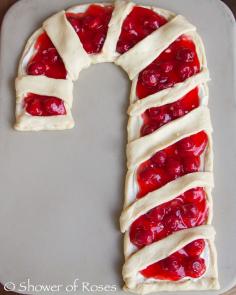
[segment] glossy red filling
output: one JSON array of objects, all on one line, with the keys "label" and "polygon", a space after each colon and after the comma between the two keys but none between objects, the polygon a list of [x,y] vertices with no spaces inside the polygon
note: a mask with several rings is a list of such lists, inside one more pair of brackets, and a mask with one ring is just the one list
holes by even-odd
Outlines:
[{"label": "glossy red filling", "polygon": [[28,94],[24,101],[25,105],[25,108],[26,112],[33,116],[53,116],[64,115],[66,114],[66,110],[63,101],[60,99],[55,97],[36,95],[38,94],[30,94],[32,93]]},{"label": "glossy red filling", "polygon": [[108,29],[108,25],[110,21],[112,14],[113,10],[113,6],[90,5],[87,10],[83,13],[67,13],[67,18],[73,27],[75,31],[78,35],[81,41],[86,52],[90,54],[95,53],[99,53],[101,50],[105,41]]},{"label": "glossy red filling", "polygon": [[179,177],[189,173],[196,172],[200,171],[200,156],[204,151],[207,145],[208,141],[207,134],[203,131],[185,138],[166,148],[160,151],[155,154],[148,160],[140,165],[137,171],[137,179],[139,190],[136,198],[140,198],[144,196],[148,193],[153,191],[161,187],[167,183]]},{"label": "glossy red filling", "polygon": [[[206,198],[206,194],[203,188],[196,188],[186,192],[173,200],[155,208],[140,217],[131,225],[130,232],[130,239],[133,244],[139,248],[141,248],[158,240],[162,239],[171,234],[182,229],[198,226],[204,224],[208,215],[208,208]],[[181,176],[186,174],[200,171],[201,160],[200,157],[205,150],[208,143],[208,138],[206,132],[202,131],[191,136],[187,137],[164,149],[156,153],[148,160],[140,165],[137,171],[137,175],[138,189],[137,198],[141,198],[171,181]],[[206,271],[205,261],[199,256],[204,248],[204,241],[196,242],[196,241],[170,256],[152,265],[141,271],[142,275],[148,278],[152,278],[170,280],[178,280],[186,276],[195,278],[200,276]],[[199,247],[202,249],[198,254],[197,250]]]},{"label": "glossy red filling", "polygon": [[194,42],[187,36],[183,35],[174,42],[155,60],[139,74],[136,91],[139,99],[145,98],[147,96],[168,88],[173,87],[177,83],[182,82],[200,71],[200,64],[198,59],[196,50]]},{"label": "glossy red filling", "polygon": [[164,17],[159,15],[153,11],[149,9],[141,7],[136,6],[127,17],[123,23],[121,34],[118,41],[116,51],[122,54],[127,51],[140,41],[157,29],[168,22]]},{"label": "glossy red filling", "polygon": [[165,105],[148,109],[142,116],[143,120],[143,125],[141,129],[141,136],[148,135],[167,123],[183,116],[199,106],[199,101],[198,88],[195,88],[178,101]]},{"label": "glossy red filling", "polygon": [[196,188],[190,190],[170,201],[154,208],[147,213],[141,216],[131,225],[130,232],[130,240],[136,247],[141,248],[156,241],[160,240],[175,232],[183,229],[190,228],[204,224],[206,220],[208,213],[208,209],[206,197],[206,194],[203,188]]},{"label": "glossy red filling", "polygon": [[42,33],[38,38],[35,45],[35,49],[36,53],[35,54],[31,59],[27,67],[27,74],[30,75],[44,75],[50,78],[61,79],[65,79],[67,75],[67,71],[66,70],[63,62],[56,49],[46,33]]},{"label": "glossy red filling", "polygon": [[[130,232],[130,240],[136,247],[141,248],[154,242],[162,239],[176,231],[201,225],[205,223],[208,215],[208,210],[206,194],[203,188],[196,188],[190,190],[179,196],[173,200],[156,207],[140,217],[131,225]],[[152,265],[141,271],[142,275],[148,278],[153,278],[167,280],[178,280],[186,276],[195,278],[199,277],[204,273],[206,268],[204,259],[200,257],[205,247],[205,244],[204,240],[196,240],[170,256]]]},{"label": "glossy red filling", "polygon": [[202,258],[200,256],[203,251],[205,247],[205,240],[196,240],[186,246],[182,249],[174,253],[168,257],[153,264],[149,266],[145,269],[141,271],[142,275],[147,278],[153,278],[163,280],[167,280],[176,281],[181,279],[187,276],[187,277],[198,278],[202,276],[206,272],[206,267],[205,260]]}]

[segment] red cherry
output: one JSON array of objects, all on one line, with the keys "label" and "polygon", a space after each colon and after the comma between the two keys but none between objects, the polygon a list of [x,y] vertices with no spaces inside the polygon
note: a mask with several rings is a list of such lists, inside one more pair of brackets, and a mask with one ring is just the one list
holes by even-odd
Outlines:
[{"label": "red cherry", "polygon": [[142,79],[143,83],[149,87],[155,87],[157,84],[159,79],[159,75],[156,71],[152,70],[145,70],[142,74]]},{"label": "red cherry", "polygon": [[56,49],[57,48],[52,48],[48,49],[48,57],[51,63],[57,63],[55,62],[59,61],[60,58]]},{"label": "red cherry", "polygon": [[177,145],[179,153],[182,157],[195,156],[200,156],[204,151],[206,147],[208,142],[208,138],[206,133],[203,131],[189,137],[183,139],[177,143]]},{"label": "red cherry", "polygon": [[174,217],[175,216],[179,218],[181,217],[181,212],[182,214],[181,206],[184,204],[180,204],[182,203],[177,201],[179,200],[175,200],[171,202],[170,205],[171,215],[172,213]]},{"label": "red cherry", "polygon": [[[172,207],[171,209],[173,212],[173,209],[179,210],[180,206],[183,204],[183,201],[182,197],[176,197],[175,199],[170,202],[170,206]],[[178,216],[180,215],[175,215]]]},{"label": "red cherry", "polygon": [[69,21],[73,27],[76,33],[80,32],[81,28],[80,22],[79,19],[78,19],[74,17],[70,16],[68,17],[67,17]]},{"label": "red cherry", "polygon": [[44,75],[46,72],[46,68],[45,64],[44,64],[41,62],[32,62],[34,63],[30,63],[27,69],[27,73],[30,75]]},{"label": "red cherry", "polygon": [[182,210],[181,215],[183,219],[184,224],[188,227],[193,227],[197,225],[197,221],[199,216],[200,216],[198,208],[194,203],[187,203],[183,205],[181,209]]},{"label": "red cherry", "polygon": [[190,77],[194,74],[194,71],[192,67],[186,64],[182,64],[180,65],[179,66],[178,72],[181,80],[182,81],[183,81]]},{"label": "red cherry", "polygon": [[134,22],[133,24],[132,20],[129,20],[128,18],[124,21],[123,25],[123,29],[126,31],[130,31],[134,29]]},{"label": "red cherry", "polygon": [[199,202],[199,203],[206,199],[206,194],[203,188],[193,188],[195,189],[188,190],[188,191],[184,193],[184,196],[187,202]]},{"label": "red cherry", "polygon": [[94,53],[96,53],[100,52],[101,49],[104,43],[105,39],[105,37],[103,33],[98,32],[95,36],[93,41],[95,45],[96,48],[95,49]]},{"label": "red cherry", "polygon": [[91,30],[100,28],[102,26],[102,22],[100,18],[98,17],[96,17],[88,15],[89,16],[86,16],[83,20],[83,26],[89,28]]},{"label": "red cherry", "polygon": [[184,157],[190,154],[191,153],[194,146],[194,142],[193,142],[191,137],[187,137],[181,140],[177,143],[177,147],[180,154],[180,155]]},{"label": "red cherry", "polygon": [[164,119],[165,115],[164,111],[164,107],[154,107],[156,108],[151,108],[147,110],[147,114],[150,118],[159,122],[162,122]]},{"label": "red cherry", "polygon": [[173,70],[174,66],[172,62],[164,62],[159,65],[161,66],[159,66],[162,71],[162,72],[167,73],[171,72]]},{"label": "red cherry", "polygon": [[191,156],[189,157],[187,157],[183,159],[183,165],[185,173],[189,173],[198,172],[200,168],[200,159],[199,157]]},{"label": "red cherry", "polygon": [[194,145],[193,154],[196,156],[200,156],[204,151],[208,143],[208,138],[207,134],[203,131],[191,136],[191,137],[193,141]]},{"label": "red cherry", "polygon": [[158,86],[158,91],[164,90],[165,89],[170,88],[174,86],[175,82],[166,76],[162,76],[160,79]]},{"label": "red cherry", "polygon": [[184,277],[185,273],[184,272],[184,268],[180,260],[177,256],[172,255],[160,261],[149,266],[145,269],[141,271],[141,273],[144,277],[149,278],[154,278],[162,280],[176,281],[179,280]]},{"label": "red cherry", "polygon": [[130,44],[127,42],[123,41],[119,41],[117,45],[117,52],[121,54],[125,53],[126,52],[131,48],[132,48],[132,44]]},{"label": "red cherry", "polygon": [[147,20],[145,20],[143,24],[146,29],[150,29],[152,31],[158,29],[160,25],[159,26],[159,22],[154,15],[152,18],[152,16]]},{"label": "red cherry", "polygon": [[26,113],[27,111],[30,115],[35,116],[42,116],[43,114],[43,112],[41,102],[39,99],[31,99],[30,101],[26,103]]},{"label": "red cherry", "polygon": [[164,84],[168,82],[168,76],[162,75],[161,77],[160,75],[159,82],[159,83]]},{"label": "red cherry", "polygon": [[193,278],[197,278],[202,276],[205,272],[206,270],[205,260],[202,258],[198,257],[188,258],[185,268],[186,272],[186,275]]},{"label": "red cherry", "polygon": [[[158,206],[151,210],[147,213],[146,212],[146,216],[149,220],[156,221],[162,221],[166,213],[166,211],[164,207],[160,206]],[[162,225],[160,225],[158,226],[164,227],[163,223]]]},{"label": "red cherry", "polygon": [[165,225],[166,229],[168,229],[170,233],[177,231],[184,228],[184,227],[179,217],[172,215],[168,216],[167,216],[164,221],[165,221]]},{"label": "red cherry", "polygon": [[187,203],[182,206],[182,207],[184,218],[196,218],[198,217],[198,213],[199,213],[198,209],[196,205],[192,203]]},{"label": "red cherry", "polygon": [[173,103],[170,108],[171,114],[174,119],[176,119],[185,115],[185,112],[182,106],[178,101],[177,103]]},{"label": "red cherry", "polygon": [[177,150],[175,145],[172,145],[168,147],[164,149],[164,150],[168,156],[169,157],[178,155],[178,150]]},{"label": "red cherry", "polygon": [[196,256],[200,256],[202,253],[205,247],[205,241],[203,239],[199,239],[197,240],[196,240],[185,246],[184,249],[187,253],[188,255],[193,257]]},{"label": "red cherry", "polygon": [[150,159],[152,163],[153,163],[159,167],[163,167],[165,164],[167,157],[166,152],[164,151],[160,151],[158,152]]},{"label": "red cherry", "polygon": [[66,114],[65,105],[64,107],[63,101],[57,98],[48,98],[44,100],[43,103],[45,111],[49,114],[47,115],[62,115]]},{"label": "red cherry", "polygon": [[181,165],[180,161],[174,158],[169,158],[167,159],[166,168],[167,172],[171,177],[172,178],[174,179],[178,177],[182,174],[183,170],[182,163]]},{"label": "red cherry", "polygon": [[83,44],[84,49],[85,49],[88,54],[92,54],[94,50],[93,45],[89,39],[88,41],[84,41]]},{"label": "red cherry", "polygon": [[163,269],[166,271],[167,270],[172,272],[176,272],[181,268],[181,264],[179,260],[176,256],[172,255],[168,257],[167,258],[162,260]]},{"label": "red cherry", "polygon": [[176,59],[180,61],[190,63],[188,62],[193,62],[194,60],[195,55],[194,51],[188,48],[183,47],[178,50],[176,55]]},{"label": "red cherry", "polygon": [[165,179],[165,174],[163,170],[159,168],[147,168],[140,172],[140,177],[142,180],[146,185],[150,185],[161,186],[166,178]]},{"label": "red cherry", "polygon": [[132,243],[134,243],[139,248],[152,243],[154,239],[154,235],[152,230],[149,228],[145,228],[141,226],[134,229],[131,229],[132,233],[131,235],[131,239]]},{"label": "red cherry", "polygon": [[159,128],[159,126],[157,122],[153,121],[152,120],[149,124],[143,125],[142,129],[141,130],[141,135],[144,136],[148,135],[152,133]]},{"label": "red cherry", "polygon": [[169,113],[166,112],[164,115],[164,119],[161,123],[160,121],[160,126],[162,126],[166,124],[172,120],[172,119]]}]

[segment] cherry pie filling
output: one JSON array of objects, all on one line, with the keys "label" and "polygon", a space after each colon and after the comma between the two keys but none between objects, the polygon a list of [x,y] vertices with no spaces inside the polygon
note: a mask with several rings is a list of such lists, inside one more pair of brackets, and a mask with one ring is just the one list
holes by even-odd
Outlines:
[{"label": "cherry pie filling", "polygon": [[[67,73],[63,62],[61,58],[53,44],[45,31],[38,38],[35,44],[35,50],[36,52],[29,62],[26,70],[28,75],[44,75],[50,78],[59,79],[66,79]],[[51,116],[66,115],[66,111],[64,103],[61,99],[55,97],[45,96],[29,93],[24,100],[24,106],[27,113],[33,116]]]},{"label": "cherry pie filling", "polygon": [[200,65],[196,50],[195,44],[189,36],[182,35],[168,47],[165,51],[160,54],[158,58],[154,61],[142,71],[140,73],[138,77],[136,92],[139,99],[141,99],[158,92],[167,88],[173,87],[177,83],[185,81],[188,78],[200,72]]},{"label": "cherry pie filling", "polygon": [[200,257],[200,256],[204,250],[205,246],[205,241],[201,239],[194,241],[186,246],[182,249],[174,253],[168,257],[160,261],[149,266],[145,269],[141,271],[142,275],[147,278],[153,278],[163,280],[167,280],[176,281],[181,279],[185,277],[198,278],[204,274],[206,270],[206,266],[204,258]]},{"label": "cherry pie filling", "polygon": [[71,24],[79,37],[82,44],[86,52],[90,54],[95,54],[101,52],[103,46],[107,35],[108,27],[112,14],[113,10],[113,6],[109,5],[103,6],[97,5],[93,4],[95,5],[90,5],[86,11],[82,13],[70,13],[72,12],[66,14],[68,20]]},{"label": "cherry pie filling", "polygon": [[167,23],[167,20],[162,16],[158,14],[152,10],[143,7],[135,6],[127,17],[124,21],[122,27],[121,33],[117,45],[117,49],[116,49],[118,53],[122,54],[130,49],[140,41],[163,25]]},{"label": "cherry pie filling", "polygon": [[[201,225],[205,223],[208,216],[208,207],[206,194],[203,188],[199,187],[188,191],[171,201],[156,207],[134,221],[130,228],[130,240],[136,247],[141,248],[147,245],[164,238],[176,231]],[[143,163],[138,167],[137,174],[138,192],[136,198],[141,198],[171,181],[186,174],[200,171],[201,161],[201,156],[204,152],[208,143],[208,138],[206,132],[202,131],[185,138],[166,148],[156,153],[148,160]],[[196,278],[202,276],[206,269],[205,260],[200,257],[205,247],[205,240],[196,240],[170,256],[149,266],[140,272],[145,278],[154,278],[164,280],[178,280],[184,277],[189,277]]]},{"label": "cherry pie filling", "polygon": [[33,116],[51,116],[66,115],[66,110],[63,101],[60,99],[55,97],[45,96],[30,93],[25,97],[24,102],[24,106],[27,113]]},{"label": "cherry pie filling", "polygon": [[142,116],[143,121],[143,125],[140,132],[142,137],[143,136],[150,134],[164,125],[172,121],[185,115],[191,111],[199,106],[199,100],[198,87],[191,91],[182,98],[176,102],[165,105],[158,107],[151,108],[145,111]]},{"label": "cherry pie filling", "polygon": [[[177,231],[201,225],[205,223],[208,215],[208,209],[206,195],[204,189],[199,187],[188,191],[171,201],[156,207],[140,217],[133,223],[130,229],[130,240],[136,247],[141,248],[154,242],[160,240]],[[205,272],[206,268],[204,259],[200,257],[205,247],[205,240],[196,240],[168,257],[149,266],[140,273],[147,278],[152,278],[164,280],[178,280],[187,276],[194,278],[200,277]]]},{"label": "cherry pie filling", "polygon": [[204,152],[208,142],[207,134],[203,131],[202,131],[191,136],[187,137],[164,149],[154,154],[151,158],[140,165],[137,170],[137,179],[139,190],[136,198],[142,198],[148,193],[160,188],[167,183],[177,178],[186,174],[200,171],[201,161],[200,157]]},{"label": "cherry pie filling", "polygon": [[35,44],[35,50],[36,52],[29,62],[27,66],[27,70],[26,70],[28,75],[44,75],[50,78],[61,79],[66,79],[67,73],[66,69],[62,60],[56,49],[47,34],[44,31],[38,38]]}]

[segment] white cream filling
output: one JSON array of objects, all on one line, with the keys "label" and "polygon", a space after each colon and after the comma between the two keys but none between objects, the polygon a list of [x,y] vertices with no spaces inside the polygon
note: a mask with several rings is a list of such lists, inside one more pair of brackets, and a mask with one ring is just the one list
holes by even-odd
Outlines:
[{"label": "white cream filling", "polygon": [[29,50],[24,57],[22,61],[22,68],[24,72],[25,76],[26,75],[27,67],[30,61],[35,54],[36,53],[35,46],[35,42],[30,48]]}]

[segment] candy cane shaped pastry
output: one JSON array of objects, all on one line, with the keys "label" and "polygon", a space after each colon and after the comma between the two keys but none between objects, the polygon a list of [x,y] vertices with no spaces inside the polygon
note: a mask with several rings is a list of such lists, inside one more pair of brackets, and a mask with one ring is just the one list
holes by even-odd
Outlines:
[{"label": "candy cane shaped pastry", "polygon": [[113,3],[98,3],[79,5],[57,13],[45,21],[40,29],[35,32],[27,43],[20,62],[16,84],[16,121],[15,128],[20,131],[59,130],[72,128],[74,123],[71,111],[73,100],[73,81],[77,80],[81,71],[92,64],[104,62],[114,62],[126,71],[132,83],[128,116],[127,173],[126,178],[124,207],[120,219],[121,230],[124,235],[124,247],[125,261],[123,269],[124,289],[130,292],[144,294],[158,291],[193,290],[210,290],[219,288],[216,251],[214,242],[215,232],[212,225],[213,211],[212,189],[214,186],[213,175],[212,128],[208,103],[208,87],[209,75],[203,43],[194,26],[184,17],[156,7],[143,6],[124,0],[119,0]]}]

